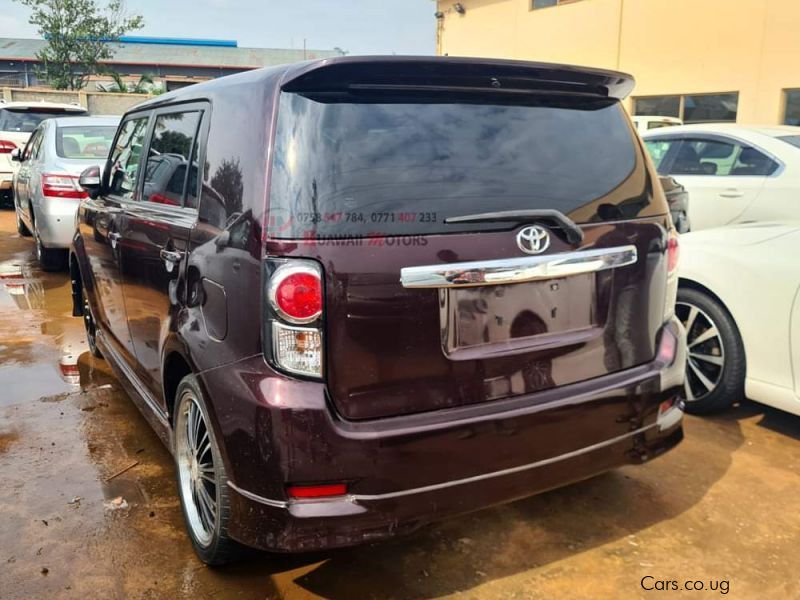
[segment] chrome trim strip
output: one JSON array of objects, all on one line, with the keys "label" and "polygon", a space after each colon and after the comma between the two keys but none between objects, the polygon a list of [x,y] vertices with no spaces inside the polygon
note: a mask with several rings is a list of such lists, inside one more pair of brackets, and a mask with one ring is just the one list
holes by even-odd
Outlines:
[{"label": "chrome trim strip", "polygon": [[[483,481],[540,467],[545,466],[576,457],[613,445],[626,439],[643,433],[658,426],[658,422],[649,425],[610,439],[557,456],[515,467],[508,468],[479,475],[416,488],[381,494],[349,494],[341,498],[350,501],[376,501],[435,491],[461,485]],[[243,496],[256,502],[278,508],[287,508],[291,503],[265,498],[244,490],[228,481],[228,486]],[[304,501],[293,501],[292,503],[299,503]]]},{"label": "chrome trim strip", "polygon": [[596,249],[548,255],[433,265],[406,267],[402,268],[400,281],[404,288],[448,288],[499,285],[558,278],[574,275],[590,273],[635,264],[638,259],[638,251],[634,245]]},{"label": "chrome trim strip", "polygon": [[288,502],[269,499],[257,495],[238,487],[230,481],[226,482],[230,488],[244,497],[261,504],[277,508],[286,508],[290,505]]}]

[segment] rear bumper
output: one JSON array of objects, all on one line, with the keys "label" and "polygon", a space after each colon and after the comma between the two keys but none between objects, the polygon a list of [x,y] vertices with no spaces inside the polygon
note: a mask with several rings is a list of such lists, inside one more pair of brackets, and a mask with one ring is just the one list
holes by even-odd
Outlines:
[{"label": "rear bumper", "polygon": [[35,207],[36,228],[44,246],[48,248],[60,248],[65,249],[70,247],[75,230],[75,217],[78,206],[78,201],[72,199],[44,198],[39,200]]},{"label": "rear bumper", "polygon": [[[682,328],[676,321],[669,324],[680,338],[676,359],[669,366],[656,361],[619,373],[525,397],[432,413],[367,422],[345,422],[329,409],[323,385],[283,378],[270,371],[260,356],[200,374],[201,381],[212,400],[232,488],[230,534],[245,544],[276,551],[307,551],[361,543],[408,532],[433,521],[556,488],[626,464],[644,463],[677,445],[683,437],[679,406],[660,413],[660,403],[676,397],[682,384],[685,353]],[[326,500],[289,500],[284,491],[287,484],[348,482],[348,495]]]}]

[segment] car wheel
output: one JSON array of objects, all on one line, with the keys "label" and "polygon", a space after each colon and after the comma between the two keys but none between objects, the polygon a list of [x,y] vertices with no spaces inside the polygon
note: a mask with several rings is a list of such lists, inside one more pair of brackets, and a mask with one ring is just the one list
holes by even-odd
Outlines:
[{"label": "car wheel", "polygon": [[238,557],[241,547],[228,536],[228,523],[230,516],[229,489],[224,465],[205,401],[196,379],[193,375],[188,375],[178,385],[174,423],[174,451],[178,481],[178,490],[186,526],[196,553],[203,562],[210,565],[218,565],[230,562]]},{"label": "car wheel", "polygon": [[61,270],[65,267],[66,259],[66,251],[62,249],[49,249],[44,246],[39,235],[38,231],[35,231],[36,255],[38,261],[43,270],[48,271],[56,271]]},{"label": "car wheel", "polygon": [[687,353],[686,376],[682,393],[687,412],[695,414],[707,414],[729,408],[735,402],[744,399],[745,355],[742,341],[734,320],[722,304],[707,293],[692,288],[680,288],[677,295],[676,314],[683,323],[687,333]]},{"label": "car wheel", "polygon": [[18,209],[15,208],[16,229],[19,234],[24,237],[30,237],[31,233],[27,226],[25,225],[20,216]]},{"label": "car wheel", "polygon": [[96,343],[96,335],[97,331],[96,327],[96,323],[85,287],[82,287],[81,293],[82,297],[82,307],[83,319],[86,333],[87,343],[91,354],[98,358],[102,358],[103,356]]}]

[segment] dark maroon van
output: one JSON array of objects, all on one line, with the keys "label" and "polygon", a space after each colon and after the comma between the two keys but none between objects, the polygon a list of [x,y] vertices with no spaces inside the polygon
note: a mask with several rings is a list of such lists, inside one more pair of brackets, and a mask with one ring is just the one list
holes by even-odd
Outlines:
[{"label": "dark maroon van", "polygon": [[106,165],[86,170],[80,180],[92,197],[82,202],[70,262],[76,314],[84,317],[92,351],[107,358],[131,396],[175,456],[178,490],[191,539],[201,559],[214,565],[231,559],[240,544],[276,551],[306,551],[356,544],[408,532],[437,519],[528,496],[627,464],[644,462],[675,446],[683,438],[678,393],[683,380],[685,345],[682,328],[673,316],[678,245],[662,186],[619,100],[633,89],[632,77],[620,73],[526,62],[453,58],[345,57],[258,70],[185,88],[142,103],[124,115]]}]

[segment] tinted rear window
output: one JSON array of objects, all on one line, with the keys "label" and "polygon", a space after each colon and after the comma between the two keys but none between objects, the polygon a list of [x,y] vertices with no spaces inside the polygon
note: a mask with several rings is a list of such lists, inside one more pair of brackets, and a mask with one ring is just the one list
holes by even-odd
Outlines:
[{"label": "tinted rear window", "polygon": [[781,136],[777,138],[783,141],[796,147],[800,148],[800,135],[790,135],[788,136]]},{"label": "tinted rear window", "polygon": [[[554,208],[568,215],[617,188],[633,171],[639,151],[620,103],[607,100],[560,100],[551,98],[524,105],[516,104],[401,99],[352,102],[285,93],[281,96],[271,180],[270,230],[276,238],[426,234],[509,227],[508,223],[445,224],[445,218],[491,211]],[[592,221],[598,218],[594,211],[584,211]]]},{"label": "tinted rear window", "polygon": [[56,131],[56,152],[59,157],[71,159],[81,159],[106,158],[116,130],[116,126],[69,126],[65,127],[58,127]]},{"label": "tinted rear window", "polygon": [[73,113],[67,113],[66,111],[57,109],[39,110],[30,110],[5,108],[0,110],[0,131],[25,132],[29,133],[33,131],[40,122],[46,119]]}]

